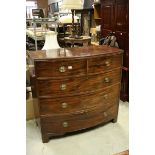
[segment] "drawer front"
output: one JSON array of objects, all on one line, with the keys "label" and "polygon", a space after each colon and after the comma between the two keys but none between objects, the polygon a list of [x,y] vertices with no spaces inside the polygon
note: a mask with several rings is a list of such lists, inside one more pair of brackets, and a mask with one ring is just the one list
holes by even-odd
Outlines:
[{"label": "drawer front", "polygon": [[101,123],[110,121],[112,119],[117,116],[118,107],[119,106],[115,105],[105,111],[101,111],[101,109],[94,109],[94,111],[88,112],[83,114],[73,115],[66,116],[62,115],[61,117],[45,117],[47,118],[41,117],[41,124],[42,132],[57,133],[57,132],[62,133],[68,132],[75,131],[87,128],[92,127]]},{"label": "drawer front", "polygon": [[36,66],[35,71],[36,77],[57,77],[64,76],[81,75],[86,74],[86,60],[71,60],[67,61],[54,61],[56,62],[48,61],[44,61],[36,62]]},{"label": "drawer front", "polygon": [[104,57],[100,57],[92,59],[89,60],[89,68],[88,72],[91,73],[108,71],[109,70],[123,66],[122,65],[122,56],[120,55],[115,55],[117,56]]},{"label": "drawer front", "polygon": [[98,93],[86,95],[77,96],[69,97],[62,97],[54,99],[48,98],[49,99],[43,98],[44,99],[39,99],[40,107],[40,114],[43,115],[53,115],[57,114],[74,113],[75,111],[79,111],[83,109],[87,109],[97,106],[95,107],[99,106],[103,108],[104,109],[106,109],[112,105],[117,103],[119,94],[120,85],[118,84]]},{"label": "drawer front", "polygon": [[118,82],[120,82],[121,76],[121,69],[118,69],[111,72],[86,77],[72,78],[61,80],[38,80],[38,95],[41,96],[58,96],[60,95],[65,96],[71,94],[79,94],[87,92],[92,92],[97,90],[102,89],[108,86],[110,86]]}]

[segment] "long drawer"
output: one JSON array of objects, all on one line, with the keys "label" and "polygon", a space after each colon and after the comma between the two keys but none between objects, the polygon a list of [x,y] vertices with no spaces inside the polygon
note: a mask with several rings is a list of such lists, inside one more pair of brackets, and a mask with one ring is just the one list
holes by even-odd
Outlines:
[{"label": "long drawer", "polygon": [[66,116],[64,115],[60,117],[41,117],[41,126],[42,132],[53,133],[63,133],[68,132],[75,131],[91,127],[99,124],[103,122],[107,122],[111,120],[112,119],[117,116],[118,105],[115,105],[104,111],[101,109],[94,109],[86,113],[81,114],[69,115]]},{"label": "long drawer", "polygon": [[74,60],[64,61],[66,60],[62,61],[41,61],[37,62],[36,60],[36,64],[35,73],[36,77],[59,77],[64,76],[81,75],[86,74],[86,67],[87,69],[86,64],[87,66],[86,61],[86,60],[82,59],[84,60]]},{"label": "long drawer", "polygon": [[114,55],[116,56],[105,57],[101,57],[103,56],[95,58],[89,60],[89,67],[88,72],[91,73],[96,73],[110,70],[116,68],[121,67],[122,65],[122,57],[119,55]]},{"label": "long drawer", "polygon": [[53,98],[43,98],[39,99],[40,107],[40,115],[52,115],[69,113],[73,113],[73,112],[91,108],[95,106],[98,106],[102,108],[102,109],[106,109],[112,105],[116,104],[118,102],[118,98],[120,86],[119,84],[116,85],[108,88],[103,91],[98,92],[93,94],[88,94],[79,96],[67,97],[62,97],[51,99]]},{"label": "long drawer", "polygon": [[93,91],[105,88],[106,87],[114,84],[118,82],[120,82],[121,76],[121,70],[119,69],[115,70],[113,70],[113,71],[102,74],[95,75],[86,77],[72,78],[70,78],[62,80],[47,80],[49,79],[43,80],[38,80],[38,95],[41,96],[58,96],[60,95],[65,96],[69,94],[79,94]]},{"label": "long drawer", "polygon": [[88,73],[94,73],[103,72],[116,68],[121,67],[122,62],[122,58],[120,55],[116,55],[114,56],[106,57],[100,56],[102,57],[91,58],[87,60],[86,59],[80,60],[72,60],[56,61],[41,61],[37,62],[36,60],[36,64],[35,73],[36,77],[63,77],[70,76],[85,75]]}]

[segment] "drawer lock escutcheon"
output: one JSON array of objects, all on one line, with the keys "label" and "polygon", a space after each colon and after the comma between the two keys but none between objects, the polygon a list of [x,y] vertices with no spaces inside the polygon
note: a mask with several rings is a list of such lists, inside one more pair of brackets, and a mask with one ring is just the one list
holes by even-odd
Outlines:
[{"label": "drawer lock escutcheon", "polygon": [[62,73],[66,71],[66,70],[65,66],[61,66],[60,68],[59,66],[59,71]]},{"label": "drawer lock escutcheon", "polygon": [[67,88],[66,84],[61,84],[60,87],[61,90],[66,90],[66,86]]},{"label": "drawer lock escutcheon", "polygon": [[63,122],[63,124],[62,124],[64,128],[68,127],[68,122]]},{"label": "drawer lock escutcheon", "polygon": [[62,105],[62,108],[67,108],[68,104],[67,106],[67,103],[62,103],[61,107]]},{"label": "drawer lock escutcheon", "polygon": [[72,66],[68,66],[68,70],[72,70],[74,68]]}]

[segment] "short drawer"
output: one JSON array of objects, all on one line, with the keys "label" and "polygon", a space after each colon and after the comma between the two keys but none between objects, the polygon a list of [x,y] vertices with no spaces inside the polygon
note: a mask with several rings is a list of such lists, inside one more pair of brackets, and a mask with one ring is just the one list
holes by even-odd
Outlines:
[{"label": "short drawer", "polygon": [[63,115],[60,117],[41,117],[41,124],[42,132],[57,133],[57,132],[62,133],[68,132],[75,131],[87,128],[92,127],[101,123],[110,121],[111,120],[117,116],[118,106],[119,105],[116,105],[111,107],[105,111],[101,111],[101,109],[93,109],[93,110],[86,113],[77,114],[73,115],[67,115],[69,116]]},{"label": "short drawer", "polygon": [[37,80],[38,84],[38,95],[41,96],[58,96],[60,95],[65,96],[69,94],[80,94],[88,92],[92,92],[97,90],[102,89],[108,86],[110,86],[117,83],[118,82],[120,82],[121,78],[121,69],[116,69],[118,70],[113,70],[113,71],[101,74],[84,77],[72,78],[61,80]]},{"label": "short drawer", "polygon": [[35,67],[36,65],[35,71],[36,77],[59,77],[64,76],[81,75],[86,74],[86,60],[71,60],[67,61],[41,61],[37,62],[36,60],[36,64]]},{"label": "short drawer", "polygon": [[75,111],[79,111],[83,109],[88,109],[94,107],[101,107],[102,109],[106,109],[112,105],[116,104],[118,102],[118,98],[119,94],[120,85],[118,84],[102,91],[96,93],[78,96],[68,97],[61,97],[53,99],[49,98],[43,98],[39,99],[40,107],[40,115],[53,115],[57,114],[74,113]]},{"label": "short drawer", "polygon": [[102,57],[94,58],[89,60],[89,68],[88,72],[90,73],[103,72],[116,68],[121,67],[122,65],[122,56],[120,55],[114,55],[116,56]]}]

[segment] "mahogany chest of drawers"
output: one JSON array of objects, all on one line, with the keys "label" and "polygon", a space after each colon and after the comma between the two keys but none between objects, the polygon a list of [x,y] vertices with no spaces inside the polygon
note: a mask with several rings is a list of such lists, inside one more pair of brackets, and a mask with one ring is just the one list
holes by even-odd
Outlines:
[{"label": "mahogany chest of drawers", "polygon": [[111,121],[116,122],[117,120],[119,102],[120,90],[121,75],[122,65],[122,55],[123,51],[121,49],[113,48],[105,46],[88,46],[90,47],[71,48],[43,51],[28,51],[29,60],[29,64],[35,67],[30,68],[31,78],[31,83],[33,99],[35,114],[40,126],[42,135],[42,142],[48,142],[50,137],[54,136],[63,135],[66,133],[80,130],[95,126],[104,123]]}]

